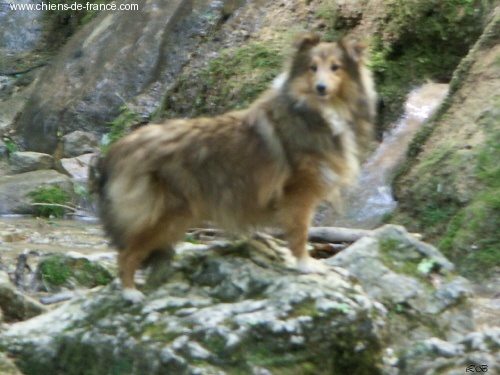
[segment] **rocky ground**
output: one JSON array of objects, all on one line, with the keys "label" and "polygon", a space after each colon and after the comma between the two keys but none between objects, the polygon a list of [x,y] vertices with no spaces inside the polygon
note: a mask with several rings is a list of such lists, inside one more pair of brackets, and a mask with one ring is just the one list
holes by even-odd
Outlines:
[{"label": "rocky ground", "polygon": [[[467,364],[489,365],[493,371],[500,342],[493,328],[499,324],[498,300],[475,295],[466,279],[453,275],[453,266],[435,249],[417,240],[399,227],[386,227],[359,241],[325,262],[332,266],[329,276],[298,277],[293,270],[293,261],[281,242],[266,236],[236,242],[213,230],[197,231],[182,244],[169,282],[158,289],[148,289],[146,301],[138,307],[125,306],[113,279],[116,254],[109,249],[98,224],[78,221],[16,218],[2,220],[0,249],[2,253],[0,300],[4,322],[0,342],[26,374],[38,374],[55,368],[48,358],[58,358],[59,373],[72,373],[85,359],[74,358],[76,349],[99,357],[91,373],[106,373],[120,367],[126,373],[139,374],[143,371],[177,371],[181,373],[222,374],[237,371],[244,373],[280,374],[287,369],[313,374],[329,373],[332,365],[347,369],[356,369],[355,373],[420,374],[423,368],[461,368]],[[362,348],[363,360],[357,364],[348,359],[325,363],[318,359],[326,352],[348,355],[354,348],[348,338]],[[104,339],[111,331],[117,338],[115,343]],[[118,357],[103,348],[115,345]],[[314,346],[320,353],[305,349],[305,342]],[[334,322],[335,332],[329,333],[327,322]],[[39,346],[43,337],[57,340]],[[361,325],[367,328],[355,333],[352,328]],[[427,351],[418,351],[414,345],[423,345]],[[402,356],[399,348],[412,347]],[[131,357],[130,349],[144,354]],[[342,340],[341,344],[330,347],[331,341]],[[242,351],[242,343],[255,349]],[[153,362],[150,357],[155,352],[159,359]],[[326,333],[330,344],[323,346]],[[137,280],[141,285],[145,281],[141,275]],[[94,322],[93,328],[87,326],[89,319]],[[58,345],[61,339],[67,349]],[[92,277],[81,275],[89,271]],[[249,344],[258,339],[259,345]],[[145,344],[149,354],[142,351]],[[288,352],[291,357],[280,357]],[[40,317],[26,320],[41,313]]]}]

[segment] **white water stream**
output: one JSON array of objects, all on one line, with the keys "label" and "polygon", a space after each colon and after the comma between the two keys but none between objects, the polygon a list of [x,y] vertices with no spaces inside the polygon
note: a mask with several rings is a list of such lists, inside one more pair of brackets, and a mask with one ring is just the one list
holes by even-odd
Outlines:
[{"label": "white water stream", "polygon": [[372,228],[379,225],[384,215],[391,212],[396,208],[397,204],[392,195],[391,182],[395,172],[404,160],[410,141],[426,120],[430,118],[447,94],[448,84],[427,83],[411,92],[405,104],[405,112],[401,119],[394,126],[391,131],[384,135],[382,143],[363,165],[357,185],[346,193],[346,198],[343,203],[343,213],[322,212],[319,216],[323,216],[314,224],[358,228]]}]

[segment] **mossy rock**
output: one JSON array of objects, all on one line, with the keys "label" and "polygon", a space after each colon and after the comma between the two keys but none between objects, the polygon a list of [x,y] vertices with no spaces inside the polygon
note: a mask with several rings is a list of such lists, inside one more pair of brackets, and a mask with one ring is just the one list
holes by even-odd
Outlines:
[{"label": "mossy rock", "polygon": [[495,268],[500,266],[500,235],[498,229],[500,225],[500,141],[500,95],[495,94],[500,88],[498,74],[500,65],[499,32],[500,18],[497,14],[490,22],[476,44],[454,74],[449,97],[433,119],[425,125],[410,146],[406,162],[393,183],[394,192],[400,205],[390,221],[406,225],[410,230],[422,233],[443,251],[446,256],[457,265],[459,273],[466,277],[480,280],[493,275]]},{"label": "mossy rock", "polygon": [[242,109],[246,107],[261,94],[264,90],[268,88],[273,78],[278,75],[284,62],[284,51],[281,45],[256,41],[245,45],[223,49],[202,68],[186,72],[180,76],[171,89],[167,91],[161,107],[157,112],[157,118],[164,118],[210,116],[220,114],[233,109]]},{"label": "mossy rock", "polygon": [[57,254],[46,257],[40,261],[37,274],[45,289],[49,291],[57,291],[62,289],[91,288],[101,285],[105,285],[111,282],[114,277],[109,270],[98,262],[92,261],[82,255],[73,253],[67,254]]},{"label": "mossy rock", "polygon": [[437,3],[433,0],[424,0],[418,1],[410,0],[384,2],[387,9],[384,21],[379,24],[372,46],[372,68],[375,73],[379,93],[384,105],[381,112],[381,122],[386,125],[394,121],[402,112],[403,104],[407,94],[412,88],[429,80],[440,82],[449,82],[455,69],[482,32],[486,16],[492,5],[482,0],[448,0]]}]

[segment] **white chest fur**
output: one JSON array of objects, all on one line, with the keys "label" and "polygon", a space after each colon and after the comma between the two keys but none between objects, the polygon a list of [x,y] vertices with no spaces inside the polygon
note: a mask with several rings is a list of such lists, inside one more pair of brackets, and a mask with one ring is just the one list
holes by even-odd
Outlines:
[{"label": "white chest fur", "polygon": [[322,107],[322,113],[324,118],[327,122],[334,136],[335,135],[339,135],[348,131],[350,131],[349,125],[345,119],[341,115],[338,110],[329,106]]}]

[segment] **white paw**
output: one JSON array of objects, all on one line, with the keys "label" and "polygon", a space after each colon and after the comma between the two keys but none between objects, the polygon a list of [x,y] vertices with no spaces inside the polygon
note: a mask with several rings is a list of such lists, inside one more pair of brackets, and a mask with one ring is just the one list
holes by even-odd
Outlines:
[{"label": "white paw", "polygon": [[304,257],[297,260],[297,267],[300,272],[306,274],[316,273],[321,274],[326,274],[328,270],[328,267],[318,260],[307,256],[308,257]]},{"label": "white paw", "polygon": [[143,293],[136,289],[128,288],[124,289],[123,290],[123,298],[128,301],[134,304],[141,302],[145,297]]}]

